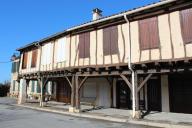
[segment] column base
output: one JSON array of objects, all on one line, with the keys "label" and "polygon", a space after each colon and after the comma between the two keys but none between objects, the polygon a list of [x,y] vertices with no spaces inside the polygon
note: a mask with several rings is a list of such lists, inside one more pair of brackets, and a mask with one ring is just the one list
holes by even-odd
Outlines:
[{"label": "column base", "polygon": [[18,100],[17,104],[24,104],[26,101],[26,99],[22,98],[23,99],[18,98]]},{"label": "column base", "polygon": [[142,115],[141,111],[139,110],[137,111],[134,112],[136,113],[132,113],[132,118],[135,119],[141,119]]},{"label": "column base", "polygon": [[74,107],[69,107],[69,112],[74,113],[76,108]]},{"label": "column base", "polygon": [[40,107],[45,107],[47,104],[47,102],[40,102]]},{"label": "column base", "polygon": [[82,111],[80,109],[76,109],[75,107],[74,112],[76,113],[80,113]]}]

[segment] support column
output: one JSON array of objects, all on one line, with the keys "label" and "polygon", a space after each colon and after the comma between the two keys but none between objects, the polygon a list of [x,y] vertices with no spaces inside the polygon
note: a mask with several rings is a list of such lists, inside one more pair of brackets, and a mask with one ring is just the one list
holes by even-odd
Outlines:
[{"label": "support column", "polygon": [[76,94],[75,92],[76,98],[76,108],[75,112],[80,112],[80,96],[79,83],[79,76],[75,76],[75,83],[76,87],[75,85],[76,89]]},{"label": "support column", "polygon": [[132,116],[133,118],[137,119],[141,118],[141,112],[139,110],[139,106],[138,91],[137,93],[138,87],[138,76],[136,72],[132,72],[132,101],[133,99],[132,103],[132,107],[133,111]]},{"label": "support column", "polygon": [[27,94],[26,95],[27,84],[26,79],[20,79],[20,86],[19,95],[18,104],[22,104],[26,102],[26,98]]},{"label": "support column", "polygon": [[69,108],[69,112],[75,112],[75,90],[76,92],[75,87],[75,77],[73,74],[71,84],[71,106]]},{"label": "support column", "polygon": [[169,99],[169,94],[168,79],[168,75],[161,75],[161,91],[162,95],[161,93],[162,99],[161,97],[162,101],[162,111],[165,112],[170,112]]},{"label": "support column", "polygon": [[44,79],[43,78],[39,78],[38,80],[40,87],[41,91],[40,92],[40,107],[43,107],[44,105],[43,101],[44,103]]}]

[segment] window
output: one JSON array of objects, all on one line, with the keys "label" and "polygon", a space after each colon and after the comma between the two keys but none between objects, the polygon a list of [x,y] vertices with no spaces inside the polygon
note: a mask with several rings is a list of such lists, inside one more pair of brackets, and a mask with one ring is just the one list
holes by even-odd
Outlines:
[{"label": "window", "polygon": [[90,56],[90,33],[88,32],[86,33],[80,34],[79,37],[79,58],[89,58]]},{"label": "window", "polygon": [[23,58],[22,69],[26,69],[27,67],[27,65],[28,53],[26,52],[23,53]]},{"label": "window", "polygon": [[104,55],[117,54],[118,52],[118,27],[116,26],[112,26],[114,27],[109,27],[104,29],[103,32],[103,53]]},{"label": "window", "polygon": [[36,49],[32,51],[32,58],[31,65],[32,69],[34,67],[36,67],[37,61],[37,56],[38,50]]},{"label": "window", "polygon": [[180,13],[180,17],[181,27],[182,35],[184,43],[188,43],[192,42],[192,23],[191,25],[192,21],[192,8],[190,9],[182,10]]},{"label": "window", "polygon": [[140,49],[143,50],[152,49],[159,48],[160,41],[159,38],[158,25],[158,21],[157,17],[152,17],[154,18],[150,18],[142,20],[139,21],[139,33],[140,45]]}]

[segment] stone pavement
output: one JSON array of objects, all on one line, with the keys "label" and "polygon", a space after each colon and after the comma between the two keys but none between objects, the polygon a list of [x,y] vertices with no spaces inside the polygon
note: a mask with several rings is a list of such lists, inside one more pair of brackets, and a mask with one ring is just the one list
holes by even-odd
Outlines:
[{"label": "stone pavement", "polygon": [[190,114],[167,113],[163,112],[152,112],[145,116],[143,119],[139,120],[133,120],[131,117],[131,111],[127,110],[122,110],[110,108],[99,108],[93,109],[90,107],[84,106],[80,106],[82,107],[84,112],[78,113],[69,113],[68,110],[69,105],[63,104],[59,104],[55,103],[54,105],[52,104],[48,104],[48,107],[42,107],[44,108],[39,107],[39,103],[35,104],[26,103],[26,104],[20,106],[32,109],[61,114],[73,116],[78,117],[83,117],[87,118],[103,120],[119,122],[125,123],[129,123],[145,125],[152,126],[162,127],[175,128],[192,128],[192,115]]},{"label": "stone pavement", "polygon": [[11,104],[15,104],[15,101],[8,98],[0,98],[0,128],[156,128],[142,125],[131,124],[127,123],[122,123],[112,122],[100,120],[84,118],[69,116],[47,112],[39,111],[34,110],[16,106]]}]

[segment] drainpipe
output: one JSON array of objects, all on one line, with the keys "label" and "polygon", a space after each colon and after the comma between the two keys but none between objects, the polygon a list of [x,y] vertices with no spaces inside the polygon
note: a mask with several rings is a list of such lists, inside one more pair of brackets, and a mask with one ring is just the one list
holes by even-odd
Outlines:
[{"label": "drainpipe", "polygon": [[129,41],[128,54],[129,52],[128,61],[128,67],[131,72],[131,77],[132,75],[131,79],[132,83],[132,106],[133,112],[132,115],[134,119],[136,115],[136,107],[135,94],[136,90],[135,89],[135,73],[133,69],[132,70],[131,57],[131,38],[130,27],[130,23],[126,15],[124,15],[125,22],[126,21],[129,25]]}]

